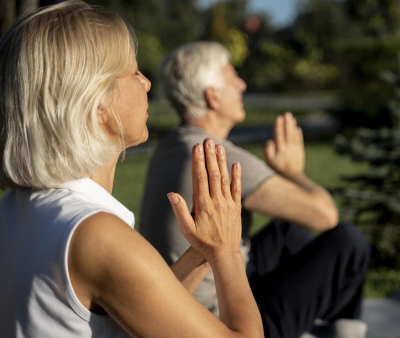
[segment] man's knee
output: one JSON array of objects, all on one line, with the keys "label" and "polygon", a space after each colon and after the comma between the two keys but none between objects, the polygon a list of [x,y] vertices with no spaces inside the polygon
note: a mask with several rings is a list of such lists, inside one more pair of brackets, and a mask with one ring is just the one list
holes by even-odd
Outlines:
[{"label": "man's knee", "polygon": [[338,226],[322,235],[327,237],[329,239],[330,245],[341,253],[347,253],[352,255],[356,254],[356,255],[364,260],[368,263],[370,254],[370,247],[368,241],[366,237],[355,225],[348,223],[339,223]]}]

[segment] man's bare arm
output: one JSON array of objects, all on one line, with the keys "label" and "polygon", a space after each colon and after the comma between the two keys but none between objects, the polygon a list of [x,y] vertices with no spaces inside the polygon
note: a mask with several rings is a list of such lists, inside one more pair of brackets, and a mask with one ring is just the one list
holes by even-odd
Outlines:
[{"label": "man's bare arm", "polygon": [[265,162],[278,173],[264,183],[245,199],[243,205],[246,209],[267,215],[292,221],[313,230],[326,230],[335,227],[338,221],[338,212],[331,196],[325,189],[312,181],[304,174],[305,158],[304,145],[302,132],[291,112],[276,118],[274,130],[274,139],[268,141],[264,149]]},{"label": "man's bare arm", "polygon": [[[246,209],[277,218],[285,219],[296,223],[312,230],[327,230],[335,227],[338,221],[338,215],[337,210],[329,194],[323,188],[316,185],[313,188],[309,187],[305,189],[301,187],[297,184],[278,175],[275,176],[266,181],[243,201],[243,205]],[[304,181],[309,179],[305,177]]]}]

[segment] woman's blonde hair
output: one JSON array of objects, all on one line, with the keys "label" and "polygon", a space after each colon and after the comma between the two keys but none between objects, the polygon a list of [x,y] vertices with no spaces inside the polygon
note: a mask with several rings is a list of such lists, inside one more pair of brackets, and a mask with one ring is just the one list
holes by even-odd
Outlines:
[{"label": "woman's blonde hair", "polygon": [[100,12],[81,1],[66,1],[29,14],[17,20],[0,41],[0,188],[25,187],[40,189],[56,187],[69,180],[87,177],[94,173],[98,167],[108,162],[121,148],[121,143],[116,144],[109,140],[99,126],[97,115],[101,113],[111,114],[120,127],[119,121],[112,109],[112,86],[117,75],[121,74],[133,61],[136,49],[134,33],[117,14]]}]

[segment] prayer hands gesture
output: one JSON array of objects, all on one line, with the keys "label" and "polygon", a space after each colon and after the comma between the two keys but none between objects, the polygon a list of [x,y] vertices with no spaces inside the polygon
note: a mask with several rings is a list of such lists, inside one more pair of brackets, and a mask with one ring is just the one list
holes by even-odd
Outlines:
[{"label": "prayer hands gesture", "polygon": [[181,232],[194,248],[201,252],[207,260],[213,255],[223,252],[233,251],[240,252],[239,245],[241,237],[241,168],[239,163],[234,163],[232,167],[232,183],[230,184],[229,174],[227,169],[225,151],[223,147],[215,144],[212,139],[206,138],[202,145],[194,145],[192,152],[193,207],[192,213],[190,213],[184,200],[180,195],[173,193],[168,194]]},{"label": "prayer hands gesture", "polygon": [[284,177],[304,172],[305,163],[305,156],[303,134],[301,128],[297,126],[296,120],[291,113],[288,112],[281,116],[278,116],[275,122],[273,140],[268,140],[263,149],[266,162],[271,168]]}]

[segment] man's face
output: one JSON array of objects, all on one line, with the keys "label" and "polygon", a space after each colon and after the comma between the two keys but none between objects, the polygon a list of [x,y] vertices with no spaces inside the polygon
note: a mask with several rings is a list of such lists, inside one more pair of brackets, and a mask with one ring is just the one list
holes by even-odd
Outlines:
[{"label": "man's face", "polygon": [[237,74],[233,66],[229,63],[224,66],[220,69],[224,78],[225,86],[223,89],[218,89],[220,100],[220,107],[219,112],[221,115],[221,117],[231,120],[234,124],[242,122],[245,118],[246,114],[244,110],[243,103],[242,94],[247,88],[246,84]]}]

